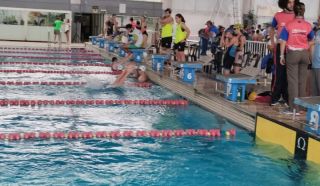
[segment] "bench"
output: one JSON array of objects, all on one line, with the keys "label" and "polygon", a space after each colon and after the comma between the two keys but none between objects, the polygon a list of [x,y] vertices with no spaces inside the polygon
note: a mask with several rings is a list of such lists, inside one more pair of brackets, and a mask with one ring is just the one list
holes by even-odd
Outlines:
[{"label": "bench", "polygon": [[251,84],[255,84],[257,83],[256,78],[248,75],[242,74],[232,74],[227,76],[223,75],[217,75],[215,79],[224,83],[224,92],[225,98],[229,100],[234,102],[238,101],[239,102],[243,102],[245,98],[245,95],[246,85]]},{"label": "bench", "polygon": [[294,102],[295,104],[305,108],[309,111],[307,111],[306,119],[308,123],[305,126],[305,130],[314,134],[319,135],[320,135],[319,124],[320,126],[320,97],[309,97],[307,98],[295,98]]}]

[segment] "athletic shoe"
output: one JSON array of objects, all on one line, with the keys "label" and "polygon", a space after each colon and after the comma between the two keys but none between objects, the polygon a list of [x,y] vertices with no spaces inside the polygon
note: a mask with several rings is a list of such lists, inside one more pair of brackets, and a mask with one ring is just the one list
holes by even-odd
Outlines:
[{"label": "athletic shoe", "polygon": [[279,101],[274,101],[276,102],[273,102],[269,105],[271,106],[275,106],[280,104]]}]

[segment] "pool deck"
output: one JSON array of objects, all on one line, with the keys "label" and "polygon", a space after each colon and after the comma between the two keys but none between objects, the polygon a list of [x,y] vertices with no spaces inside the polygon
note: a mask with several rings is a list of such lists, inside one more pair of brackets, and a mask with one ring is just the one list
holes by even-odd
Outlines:
[{"label": "pool deck", "polygon": [[[223,88],[223,84],[215,80],[215,74],[197,73],[196,83],[192,85],[183,82],[176,77],[171,77],[170,70],[166,68],[162,74],[152,71],[151,66],[151,60],[149,56],[144,62],[147,66],[147,73],[151,81],[164,87],[186,98],[196,104],[227,119],[241,127],[251,132],[255,132],[255,126],[257,113],[264,115],[289,125],[300,130],[304,130],[304,126],[306,122],[305,115],[297,116],[294,119],[293,116],[281,114],[285,107],[280,105],[272,107],[265,103],[258,103],[250,101],[247,101],[239,103],[233,102],[226,100],[221,92]],[[86,47],[100,52],[101,55],[109,59],[114,56],[119,56],[116,54],[107,52],[106,49],[102,49],[97,46],[94,46],[89,43],[86,43]],[[255,90],[259,90],[262,92],[269,89],[270,85],[265,86],[263,85],[255,85]],[[206,63],[211,59],[206,56],[200,59],[197,63]]]},{"label": "pool deck", "polygon": [[[271,107],[267,104],[258,103],[247,101],[240,103],[236,103],[226,100],[221,92],[223,85],[219,82],[215,81],[214,74],[197,73],[196,84],[192,85],[184,83],[176,77],[171,77],[169,68],[167,69],[161,74],[151,71],[151,61],[149,56],[144,62],[147,66],[147,73],[151,81],[164,87],[184,97],[198,105],[208,110],[224,117],[251,132],[255,131],[256,114],[259,113],[280,121],[294,127],[302,130],[306,122],[305,119],[305,115],[300,116],[293,119],[292,116],[282,115],[281,111],[285,108],[281,106]],[[33,42],[24,42],[0,41],[0,46],[25,47],[59,48],[58,44],[53,44]],[[86,47],[94,50],[100,53],[104,57],[109,59],[113,56],[117,56],[117,54],[110,53],[105,50],[98,47],[99,46],[94,46],[89,43],[77,43],[69,45],[63,44],[62,43],[61,48],[70,48],[68,47],[77,48]],[[198,62],[205,64],[211,59],[206,56],[201,58]],[[268,87],[261,85],[255,87],[260,90],[268,90]]]}]

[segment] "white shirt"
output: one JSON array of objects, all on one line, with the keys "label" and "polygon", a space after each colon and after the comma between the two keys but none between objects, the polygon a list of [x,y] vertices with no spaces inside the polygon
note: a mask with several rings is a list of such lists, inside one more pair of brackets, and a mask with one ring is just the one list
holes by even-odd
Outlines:
[{"label": "white shirt", "polygon": [[131,33],[134,37],[135,38],[137,39],[135,43],[133,44],[137,47],[142,47],[143,40],[143,36],[141,31],[137,29],[134,29],[132,33]]}]

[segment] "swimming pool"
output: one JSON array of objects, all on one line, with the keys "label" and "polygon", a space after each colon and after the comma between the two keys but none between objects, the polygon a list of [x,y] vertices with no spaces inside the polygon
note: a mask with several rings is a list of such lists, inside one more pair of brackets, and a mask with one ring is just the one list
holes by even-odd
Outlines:
[{"label": "swimming pool", "polygon": [[[151,106],[127,105],[97,106],[57,106],[35,107],[0,107],[0,132],[63,131],[96,131],[170,129],[203,129],[219,128],[224,131],[233,128],[237,128],[237,136],[233,138],[212,139],[208,137],[196,137],[161,139],[147,138],[123,139],[110,139],[100,140],[96,139],[80,140],[43,140],[8,142],[0,141],[0,185],[133,185],[281,185],[316,185],[320,182],[319,178],[319,167],[310,163],[294,160],[283,148],[259,142],[255,143],[253,136],[244,130],[238,128],[223,118],[208,112],[195,105],[191,104],[187,107]],[[37,73],[33,74],[0,73],[0,81],[12,80],[27,81],[84,81],[89,83],[84,86],[0,86],[0,99],[170,99],[180,99],[178,96],[159,86],[154,85],[149,89],[133,87],[114,88],[103,85],[112,83],[116,77],[111,75],[41,74]],[[2,65],[0,69],[31,69],[112,71],[107,67],[41,66],[23,65]],[[279,159],[286,156],[288,159]]]}]

